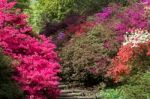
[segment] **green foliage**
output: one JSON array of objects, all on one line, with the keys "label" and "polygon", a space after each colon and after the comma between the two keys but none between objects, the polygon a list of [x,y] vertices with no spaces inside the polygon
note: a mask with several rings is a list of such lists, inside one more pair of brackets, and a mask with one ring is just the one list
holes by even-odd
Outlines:
[{"label": "green foliage", "polygon": [[150,57],[147,55],[148,51],[146,44],[147,43],[143,44],[144,45],[134,49],[136,54],[139,56],[135,56],[137,57],[129,63],[133,65],[131,65],[132,71],[132,75],[137,74],[139,72],[144,72],[148,70],[149,69],[150,69],[149,65],[150,67]]},{"label": "green foliage", "polygon": [[128,84],[126,84],[115,89],[107,89],[100,92],[100,94],[102,98],[103,99],[150,99],[150,82],[149,84],[150,80],[150,72],[148,71],[146,72],[141,74],[141,73],[138,74],[131,77],[127,83]]},{"label": "green foliage", "polygon": [[137,75],[132,76],[128,82],[127,84],[129,84],[124,86],[123,87],[123,88],[127,94],[128,97],[127,98],[133,97],[131,98],[134,99],[150,99],[150,82],[149,84],[150,80],[150,71],[146,71],[145,73],[137,73]]},{"label": "green foliage", "polygon": [[38,33],[42,31],[42,29],[45,25],[45,23],[49,22],[53,23],[54,22],[59,22],[65,19],[65,17],[71,14],[72,14],[87,15],[94,14],[96,12],[100,11],[103,7],[107,5],[111,2],[118,2],[123,4],[127,4],[127,0],[36,0],[36,2],[32,3],[32,0],[31,0],[30,7],[30,9],[27,9],[25,12],[29,14],[30,16],[29,22],[33,28],[34,31],[38,32]]},{"label": "green foliage", "polygon": [[65,17],[66,16],[72,13],[84,14],[88,12],[91,12],[100,8],[100,0],[38,0],[37,2],[33,3],[31,3],[30,8],[31,9],[26,11],[30,16],[30,17],[29,21],[32,26],[34,30],[34,31],[39,32],[40,32],[40,31],[44,26],[46,21],[47,22],[58,22],[64,19]]},{"label": "green foliage", "polygon": [[[78,37],[74,37],[66,44],[65,45],[60,52],[60,55],[62,59],[63,73],[64,79],[71,80],[83,81],[88,83],[87,80],[90,76],[90,79],[95,77],[96,78],[98,79],[100,75],[101,76],[104,75],[107,69],[107,67],[110,61],[109,62],[110,57],[112,57],[116,54],[118,46],[118,44],[113,40],[114,36],[112,32],[103,25],[98,25],[85,35]],[[109,40],[111,42],[108,49],[104,47],[104,42],[105,40]],[[91,68],[95,68],[96,70],[96,71],[91,73],[89,70]],[[98,62],[101,62],[101,59],[104,59],[104,64],[99,65]],[[95,75],[93,76],[89,75],[91,74]]]},{"label": "green foliage", "polygon": [[0,49],[0,99],[21,99],[22,97],[22,93],[17,85],[12,79],[11,76],[12,78],[12,72],[13,72],[11,68],[11,59],[8,57],[2,54],[2,52]]},{"label": "green foliage", "polygon": [[[17,2],[16,6],[14,7],[17,8],[21,8],[23,11],[23,9],[27,9],[29,6],[29,2],[33,0],[16,0]],[[11,2],[15,0],[13,0],[8,0],[8,2]]]},{"label": "green foliage", "polygon": [[100,92],[100,97],[103,99],[127,99],[124,97],[126,97],[124,92],[122,90],[108,89],[106,90],[104,90]]}]

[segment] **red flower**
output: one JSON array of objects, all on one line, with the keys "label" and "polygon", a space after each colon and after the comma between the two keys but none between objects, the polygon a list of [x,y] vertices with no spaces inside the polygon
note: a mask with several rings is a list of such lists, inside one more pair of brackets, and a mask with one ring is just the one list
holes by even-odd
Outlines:
[{"label": "red flower", "polygon": [[116,82],[120,81],[121,76],[126,75],[128,75],[130,73],[130,69],[127,64],[133,56],[133,50],[130,45],[125,45],[127,46],[122,46],[119,50],[119,52],[118,52],[116,57],[112,62],[111,68],[109,69],[106,75],[107,76],[108,76],[112,77],[115,81]]},{"label": "red flower", "polygon": [[132,58],[133,54],[133,50],[130,45],[126,45],[128,46],[123,46],[120,48],[118,53],[117,54],[118,60],[119,58],[121,62],[126,63],[127,62]]}]

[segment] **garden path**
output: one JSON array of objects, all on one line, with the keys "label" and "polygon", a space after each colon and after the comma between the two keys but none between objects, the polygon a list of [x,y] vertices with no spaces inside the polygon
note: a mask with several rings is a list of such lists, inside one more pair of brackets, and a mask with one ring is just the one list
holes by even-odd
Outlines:
[{"label": "garden path", "polygon": [[61,94],[59,98],[60,99],[101,99],[97,94],[93,94],[95,95],[91,94],[91,92],[89,91],[84,89],[74,88],[70,88],[69,85],[62,83],[59,85],[59,87],[61,90]]}]

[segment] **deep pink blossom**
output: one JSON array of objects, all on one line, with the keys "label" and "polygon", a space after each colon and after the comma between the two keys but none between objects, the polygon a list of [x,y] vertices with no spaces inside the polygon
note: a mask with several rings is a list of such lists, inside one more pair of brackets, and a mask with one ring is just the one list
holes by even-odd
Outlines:
[{"label": "deep pink blossom", "polygon": [[15,2],[13,2],[7,3],[7,0],[0,0],[0,45],[3,49],[4,53],[8,55],[17,60],[18,64],[16,64],[16,70],[13,76],[14,80],[16,80],[21,87],[24,92],[25,92],[26,98],[31,99],[46,99],[46,95],[50,96],[52,99],[56,99],[59,95],[59,91],[58,86],[59,82],[58,82],[60,78],[56,75],[60,72],[60,68],[59,59],[56,52],[55,53],[56,46],[52,43],[50,39],[49,39],[44,36],[39,36],[40,40],[36,38],[28,35],[32,33],[32,28],[27,24],[26,20],[27,16],[23,14],[20,13],[19,10],[14,11],[12,9],[15,4]]}]

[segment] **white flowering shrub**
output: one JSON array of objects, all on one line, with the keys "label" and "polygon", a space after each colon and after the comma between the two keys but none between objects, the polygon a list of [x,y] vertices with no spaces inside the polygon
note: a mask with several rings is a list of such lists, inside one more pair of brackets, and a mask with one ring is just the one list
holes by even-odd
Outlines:
[{"label": "white flowering shrub", "polygon": [[146,30],[136,29],[136,30],[129,32],[128,32],[124,35],[125,41],[124,39],[123,45],[131,44],[132,43],[133,44],[132,47],[138,47],[136,46],[140,43],[144,43],[147,42],[150,38],[150,33]]}]

